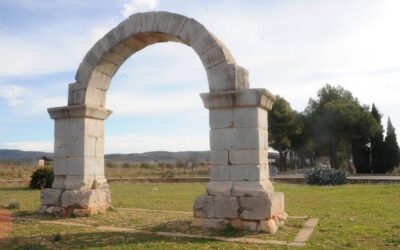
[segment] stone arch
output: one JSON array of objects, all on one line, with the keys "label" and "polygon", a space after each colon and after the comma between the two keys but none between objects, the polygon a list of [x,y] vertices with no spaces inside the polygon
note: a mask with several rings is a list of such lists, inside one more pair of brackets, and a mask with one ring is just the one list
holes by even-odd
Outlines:
[{"label": "stone arch", "polygon": [[76,83],[70,84],[68,105],[81,105],[83,104],[94,107],[105,107],[105,94],[109,87],[112,78],[126,59],[135,53],[148,46],[157,43],[172,41],[182,43],[191,47],[197,54],[206,70],[208,79],[210,92],[230,90],[237,90],[249,88],[248,79],[248,71],[236,64],[234,59],[227,47],[202,25],[195,20],[178,14],[166,12],[149,12],[134,14],[110,31],[102,38],[88,51],[80,65],[76,74]]},{"label": "stone arch", "polygon": [[275,192],[269,178],[268,155],[268,113],[275,99],[271,93],[264,89],[249,89],[248,71],[237,65],[229,51],[216,37],[195,20],[177,14],[165,12],[147,12],[133,15],[110,31],[91,48],[82,61],[76,75],[76,82],[69,85],[68,106],[47,109],[51,118],[55,120],[54,147],[55,164],[54,169],[55,178],[51,188],[42,190],[41,195],[41,207],[39,211],[64,215],[70,213],[80,215],[104,212],[111,204],[111,196],[104,170],[104,121],[112,112],[105,108],[105,96],[112,78],[122,64],[129,56],[151,44],[169,41],[181,42],[192,47],[199,56],[207,72],[210,92],[201,94],[204,105],[209,111],[210,137],[210,179],[206,188],[207,194],[196,198],[193,208],[195,226],[221,228],[230,225],[237,228],[259,231],[275,232],[287,215],[284,211],[284,200],[283,193]]}]

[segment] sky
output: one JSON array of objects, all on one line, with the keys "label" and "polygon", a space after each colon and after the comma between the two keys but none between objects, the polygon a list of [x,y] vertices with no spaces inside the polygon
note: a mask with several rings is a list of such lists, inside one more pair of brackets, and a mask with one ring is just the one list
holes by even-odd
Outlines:
[{"label": "sky", "polygon": [[[47,108],[67,105],[67,85],[73,82],[78,65],[91,46],[107,32],[133,13],[156,10],[175,12],[196,19],[219,38],[231,51],[238,64],[248,69],[250,74],[250,86],[254,88],[264,88],[287,99],[295,110],[303,111],[310,97],[315,98],[318,90],[325,84],[340,85],[349,90],[364,104],[370,105],[374,102],[384,116],[383,123],[384,128],[389,115],[398,133],[400,129],[400,31],[400,0],[348,0],[324,1],[290,0],[283,1],[251,0],[247,1],[209,0],[184,1],[180,0],[52,0],[0,0],[0,138],[0,148],[7,149],[34,150],[52,152],[54,124],[47,112]],[[176,151],[209,149],[209,137],[208,112],[204,107],[198,94],[208,91],[207,76],[199,58],[189,46],[176,43],[163,43],[147,47],[129,58],[114,77],[107,95],[106,107],[114,111],[106,121],[105,144],[106,153],[128,153],[161,150]]]}]

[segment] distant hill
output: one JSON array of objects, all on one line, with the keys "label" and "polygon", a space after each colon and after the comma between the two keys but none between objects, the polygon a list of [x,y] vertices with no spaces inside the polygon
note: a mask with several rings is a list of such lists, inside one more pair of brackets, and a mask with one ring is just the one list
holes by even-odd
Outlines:
[{"label": "distant hill", "polygon": [[[136,162],[175,162],[179,160],[184,161],[208,161],[209,157],[209,151],[185,151],[179,152],[157,151],[140,153],[122,154],[109,154],[105,155],[106,161]],[[52,153],[33,151],[10,150],[4,149],[0,149],[0,160],[8,160],[19,161],[27,163],[36,163],[38,159],[44,156],[51,158],[54,157]],[[276,158],[278,154],[270,152],[269,154],[269,158]]]},{"label": "distant hill", "polygon": [[170,162],[174,162],[179,160],[184,161],[207,161],[209,157],[209,151],[187,151],[179,152],[157,151],[140,153],[124,154],[109,154],[105,156],[107,161],[125,161],[144,162],[153,161]]},{"label": "distant hill", "polygon": [[18,161],[31,162],[35,161],[44,156],[51,158],[53,157],[53,154],[51,153],[36,151],[26,151],[16,150],[0,149],[0,160],[11,160]]}]

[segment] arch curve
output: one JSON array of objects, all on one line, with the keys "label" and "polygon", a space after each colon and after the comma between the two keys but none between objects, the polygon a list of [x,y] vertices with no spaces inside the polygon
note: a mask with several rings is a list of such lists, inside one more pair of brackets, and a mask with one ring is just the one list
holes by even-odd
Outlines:
[{"label": "arch curve", "polygon": [[68,105],[85,105],[93,107],[104,107],[106,92],[114,75],[127,58],[144,48],[152,44],[171,41],[182,43],[191,47],[197,54],[200,58],[205,69],[206,69],[210,92],[245,89],[249,88],[248,75],[248,71],[237,64],[227,47],[201,24],[195,20],[178,14],[167,12],[147,12],[134,14],[114,28],[98,41],[94,45],[87,53],[80,64],[75,77],[76,82],[69,85],[69,92]]}]

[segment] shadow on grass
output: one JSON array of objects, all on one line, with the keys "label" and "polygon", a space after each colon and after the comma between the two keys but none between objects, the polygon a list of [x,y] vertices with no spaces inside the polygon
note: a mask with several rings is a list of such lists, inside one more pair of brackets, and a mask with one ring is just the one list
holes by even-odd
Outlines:
[{"label": "shadow on grass", "polygon": [[211,239],[181,238],[159,236],[137,233],[113,232],[93,232],[89,233],[63,234],[57,234],[45,236],[29,237],[19,237],[9,238],[0,243],[0,248],[4,249],[82,249],[99,247],[100,248],[115,248],[120,249],[129,246],[140,249],[150,248],[155,249],[165,248],[166,246],[177,247],[184,245],[190,248],[198,248],[207,244],[215,244],[215,246],[224,246],[227,242],[222,242]]},{"label": "shadow on grass", "polygon": [[248,236],[255,235],[258,233],[248,231],[240,230],[235,229],[230,226],[226,228],[221,230],[211,229],[205,229],[191,226],[191,221],[184,220],[172,221],[161,223],[155,226],[146,229],[153,232],[164,232],[181,233],[197,235],[226,237],[229,238],[243,237]]}]

